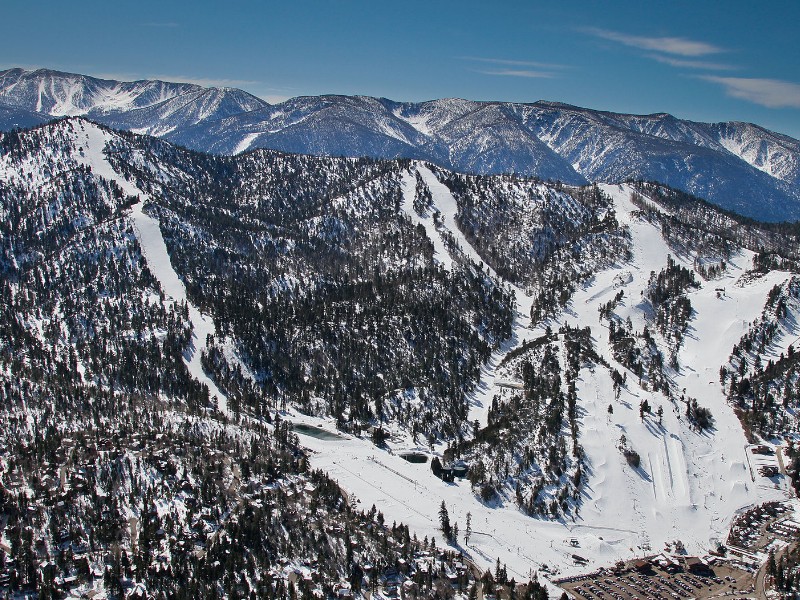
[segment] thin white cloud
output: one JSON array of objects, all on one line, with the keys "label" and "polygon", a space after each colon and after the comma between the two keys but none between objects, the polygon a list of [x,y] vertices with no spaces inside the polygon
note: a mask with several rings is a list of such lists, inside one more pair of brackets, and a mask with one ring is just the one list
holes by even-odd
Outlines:
[{"label": "thin white cloud", "polygon": [[497,68],[472,68],[471,71],[484,75],[495,76],[550,79],[560,76],[557,71],[570,68],[566,65],[516,59],[506,59],[487,57],[462,56],[458,59],[489,65],[495,65]]},{"label": "thin white cloud", "polygon": [[498,69],[496,70],[477,70],[476,72],[486,75],[531,78],[553,78],[557,76],[554,73],[545,71],[540,71],[520,69]]},{"label": "thin white cloud", "polygon": [[728,71],[737,70],[740,68],[733,65],[722,63],[675,58],[670,56],[666,56],[657,54],[647,54],[646,57],[674,67],[706,70],[715,71]]},{"label": "thin white cloud", "polygon": [[619,32],[597,28],[587,28],[583,30],[597,37],[640,49],[673,55],[690,57],[705,56],[725,52],[725,49],[705,42],[678,37],[654,37],[631,35]]},{"label": "thin white cloud", "polygon": [[800,84],[775,79],[724,77],[708,75],[699,77],[710,82],[722,85],[729,96],[744,100],[770,108],[800,108]]},{"label": "thin white cloud", "polygon": [[531,67],[539,69],[565,69],[570,68],[568,65],[549,63],[534,61],[524,60],[504,59],[484,57],[462,56],[464,57],[458,57],[464,60],[501,65],[524,67]]}]

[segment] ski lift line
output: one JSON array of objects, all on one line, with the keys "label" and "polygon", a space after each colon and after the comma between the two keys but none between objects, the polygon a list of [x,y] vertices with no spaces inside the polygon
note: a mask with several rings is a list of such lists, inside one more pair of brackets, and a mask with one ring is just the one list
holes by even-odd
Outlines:
[{"label": "ski lift line", "polygon": [[[351,470],[339,463],[332,461],[339,468],[347,472],[376,490],[384,494],[388,494],[384,490],[371,482],[365,479],[360,475]],[[398,502],[427,521],[435,524],[434,520],[427,515],[417,510],[399,498],[392,498],[392,500]]]},{"label": "ski lift line", "polygon": [[374,456],[371,456],[367,459],[373,462],[388,470],[398,476],[415,485],[415,487],[419,485],[417,481],[410,478],[406,476],[394,469],[376,459]]}]

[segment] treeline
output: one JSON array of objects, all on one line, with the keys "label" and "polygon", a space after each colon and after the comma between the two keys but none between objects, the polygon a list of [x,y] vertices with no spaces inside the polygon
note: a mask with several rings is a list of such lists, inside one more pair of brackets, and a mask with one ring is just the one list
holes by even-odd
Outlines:
[{"label": "treeline", "polygon": [[693,271],[678,265],[672,257],[668,255],[666,268],[661,270],[658,274],[652,273],[648,283],[646,294],[656,312],[655,325],[667,341],[671,343],[672,358],[671,362],[673,367],[677,368],[677,352],[682,342],[692,315],[691,303],[687,295],[688,291],[701,287],[694,275]]}]

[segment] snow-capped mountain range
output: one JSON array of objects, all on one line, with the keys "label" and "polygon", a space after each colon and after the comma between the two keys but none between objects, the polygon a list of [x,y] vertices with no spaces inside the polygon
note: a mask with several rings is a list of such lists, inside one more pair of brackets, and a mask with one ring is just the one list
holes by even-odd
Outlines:
[{"label": "snow-capped mountain range", "polygon": [[115,128],[156,135],[196,150],[224,154],[235,154],[258,148],[327,156],[425,159],[452,170],[478,174],[515,173],[577,184],[589,182],[617,183],[631,179],[655,180],[705,198],[725,208],[755,218],[774,221],[800,219],[800,141],[746,122],[704,123],[682,120],[668,114],[630,115],[593,110],[553,102],[517,103],[439,99],[415,104],[362,96],[326,96],[298,97],[273,105],[241,90],[156,81],[120,82],[47,70],[12,69],[0,72],[0,128],[27,127],[56,117],[80,115]]},{"label": "snow-capped mountain range", "polygon": [[267,106],[265,102],[244,91],[230,88],[208,88],[197,85],[149,80],[129,82],[121,82],[42,69],[34,71],[11,69],[0,73],[1,100],[2,110],[7,111],[0,122],[4,128],[15,125],[11,120],[12,111],[21,111],[16,119],[23,123],[49,120],[54,117],[81,116],[118,128],[151,135],[164,136],[176,130],[197,124],[207,120],[216,120]]}]

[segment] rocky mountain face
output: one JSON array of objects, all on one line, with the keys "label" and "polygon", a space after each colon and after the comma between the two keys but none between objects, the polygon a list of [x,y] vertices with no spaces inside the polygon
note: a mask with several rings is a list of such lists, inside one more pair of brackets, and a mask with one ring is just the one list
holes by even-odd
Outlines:
[{"label": "rocky mountain face", "polygon": [[456,171],[480,174],[514,173],[573,184],[635,180],[656,181],[702,197],[725,208],[763,221],[795,220],[800,218],[800,141],[745,123],[700,123],[678,119],[668,114],[628,115],[598,111],[551,102],[519,103],[485,102],[445,99],[413,104],[359,96],[298,97],[272,106],[242,91],[151,81],[123,83],[43,70],[31,72],[15,69],[0,73],[0,106],[4,128],[35,123],[37,119],[78,114],[112,127],[156,135],[202,152],[236,154],[256,147],[323,156],[423,159]]}]

